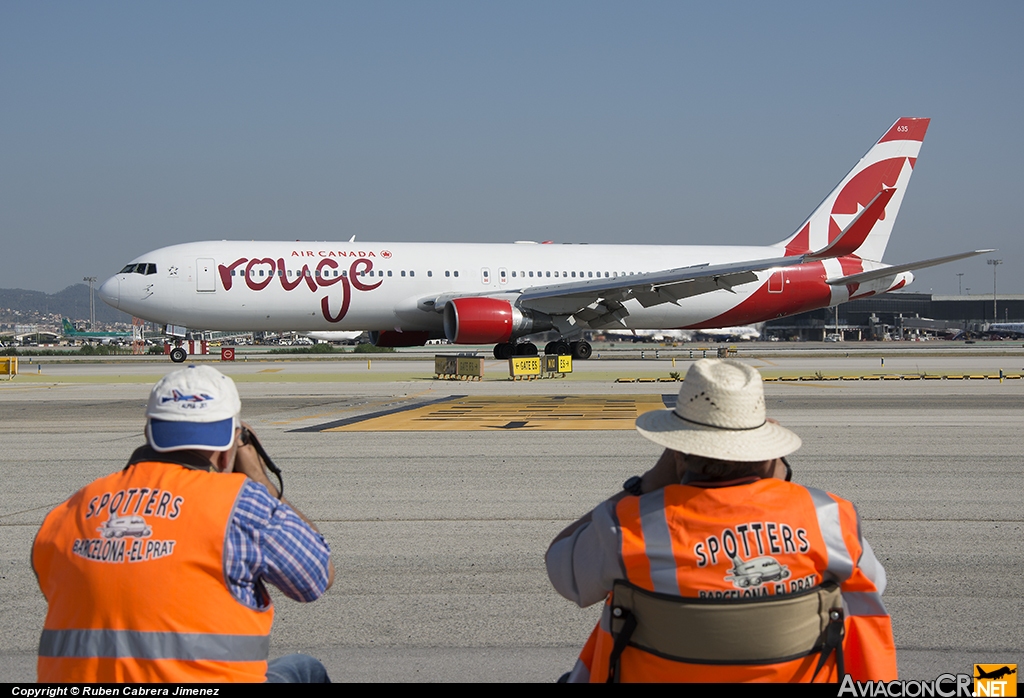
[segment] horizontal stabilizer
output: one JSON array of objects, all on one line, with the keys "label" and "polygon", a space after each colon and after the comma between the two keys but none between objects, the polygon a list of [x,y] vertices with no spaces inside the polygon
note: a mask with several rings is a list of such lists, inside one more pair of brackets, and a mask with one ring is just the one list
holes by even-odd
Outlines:
[{"label": "horizontal stabilizer", "polygon": [[860,283],[888,277],[900,273],[935,266],[970,257],[993,252],[993,249],[984,249],[916,262],[891,266],[833,279],[827,280],[828,284],[833,286]]}]

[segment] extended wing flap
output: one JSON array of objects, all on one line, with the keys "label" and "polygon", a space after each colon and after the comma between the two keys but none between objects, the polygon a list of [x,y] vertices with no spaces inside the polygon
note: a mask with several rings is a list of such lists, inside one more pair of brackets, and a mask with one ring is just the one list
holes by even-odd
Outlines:
[{"label": "extended wing flap", "polygon": [[682,299],[711,292],[719,289],[731,291],[733,287],[752,282],[757,281],[757,274],[752,271],[746,271],[731,274],[693,279],[671,284],[660,285],[649,290],[634,290],[632,296],[638,300],[644,308],[648,308],[667,302],[674,303]]},{"label": "extended wing flap", "polygon": [[802,263],[803,257],[780,257],[721,265],[698,265],[651,273],[597,280],[545,286],[526,289],[518,299],[522,307],[547,313],[572,313],[600,300],[620,301],[635,297],[646,307],[666,303],[672,303],[680,299],[721,289],[730,290],[735,286],[756,281],[756,271]]}]

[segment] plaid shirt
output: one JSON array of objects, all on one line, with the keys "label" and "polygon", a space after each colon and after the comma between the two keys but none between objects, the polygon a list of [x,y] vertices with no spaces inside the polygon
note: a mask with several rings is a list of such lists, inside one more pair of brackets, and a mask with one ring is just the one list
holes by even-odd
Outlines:
[{"label": "plaid shirt", "polygon": [[270,600],[262,581],[272,583],[290,598],[302,602],[314,601],[327,589],[330,550],[323,537],[300,518],[291,507],[271,496],[265,487],[250,480],[245,483],[239,494],[229,526],[224,552],[224,566],[230,591],[242,603],[252,608],[261,609],[269,606]]}]

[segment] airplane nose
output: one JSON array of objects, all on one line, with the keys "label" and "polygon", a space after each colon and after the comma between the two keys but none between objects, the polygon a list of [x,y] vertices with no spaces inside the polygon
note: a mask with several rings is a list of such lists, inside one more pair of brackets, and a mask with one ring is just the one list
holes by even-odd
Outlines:
[{"label": "airplane nose", "polygon": [[120,283],[117,277],[111,277],[104,282],[98,289],[98,294],[103,301],[114,308],[119,308]]}]

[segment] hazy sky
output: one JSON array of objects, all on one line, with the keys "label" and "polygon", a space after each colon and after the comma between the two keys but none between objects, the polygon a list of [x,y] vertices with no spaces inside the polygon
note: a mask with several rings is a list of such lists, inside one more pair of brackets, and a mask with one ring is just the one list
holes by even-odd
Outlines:
[{"label": "hazy sky", "polygon": [[[928,116],[933,120],[884,261],[899,263],[983,247],[998,247],[1000,292],[1024,293],[1024,248],[1016,213],[1021,206],[1024,97],[1024,3],[878,3],[492,2],[50,2],[5,0],[0,15],[0,286],[56,291],[89,275],[106,278],[138,254],[169,244],[206,239],[265,239],[498,242],[525,239],[591,242],[766,244],[786,238],[897,116]],[[920,272],[911,290],[957,293],[957,271],[971,292],[992,292],[992,271],[983,257]]]}]

